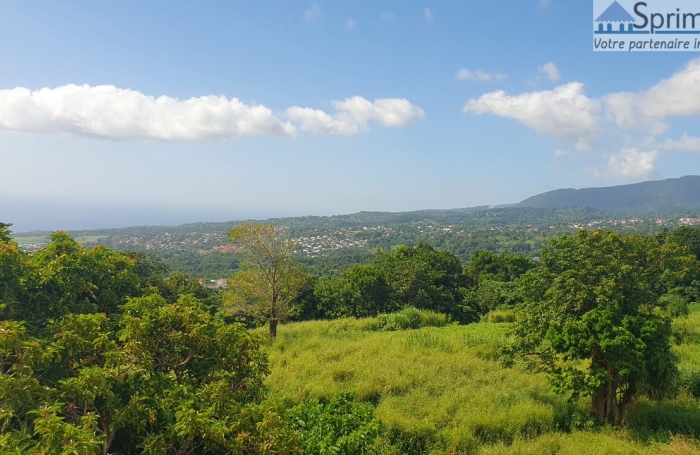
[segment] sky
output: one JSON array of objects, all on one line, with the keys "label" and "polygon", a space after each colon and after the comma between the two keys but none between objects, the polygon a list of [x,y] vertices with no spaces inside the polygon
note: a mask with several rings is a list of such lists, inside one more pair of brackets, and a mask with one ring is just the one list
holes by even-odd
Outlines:
[{"label": "sky", "polygon": [[13,223],[16,233],[36,229],[79,229],[296,216],[469,207],[513,203],[548,190],[614,185],[700,173],[700,52],[592,52],[592,2],[555,0],[421,1],[213,1],[27,2],[0,0],[0,221]]}]

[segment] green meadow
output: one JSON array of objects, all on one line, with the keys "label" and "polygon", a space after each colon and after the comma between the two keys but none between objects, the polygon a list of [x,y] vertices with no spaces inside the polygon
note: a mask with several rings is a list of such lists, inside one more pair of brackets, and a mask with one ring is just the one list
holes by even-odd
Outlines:
[{"label": "green meadow", "polygon": [[267,383],[272,393],[299,402],[305,398],[314,398],[326,403],[340,392],[355,392],[356,399],[369,402],[376,406],[375,416],[384,424],[388,453],[429,454],[700,454],[700,401],[695,397],[700,396],[700,305],[691,306],[690,315],[674,321],[674,352],[679,357],[680,385],[675,398],[659,403],[640,398],[624,429],[601,426],[590,416],[588,401],[572,402],[553,391],[545,375],[501,367],[497,351],[508,342],[509,324],[485,322],[465,326],[451,325],[414,330],[380,331],[377,319],[347,319],[295,323],[282,326],[275,341],[268,346],[271,371]]}]

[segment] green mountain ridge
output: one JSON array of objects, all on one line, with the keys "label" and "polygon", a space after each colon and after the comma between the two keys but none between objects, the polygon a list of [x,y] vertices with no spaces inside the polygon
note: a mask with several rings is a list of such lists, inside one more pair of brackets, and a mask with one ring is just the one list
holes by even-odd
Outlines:
[{"label": "green mountain ridge", "polygon": [[517,204],[518,207],[547,208],[578,207],[587,207],[608,212],[618,211],[664,211],[672,209],[693,209],[700,208],[700,176],[685,176],[685,177],[617,186],[581,189],[559,189],[533,196]]}]

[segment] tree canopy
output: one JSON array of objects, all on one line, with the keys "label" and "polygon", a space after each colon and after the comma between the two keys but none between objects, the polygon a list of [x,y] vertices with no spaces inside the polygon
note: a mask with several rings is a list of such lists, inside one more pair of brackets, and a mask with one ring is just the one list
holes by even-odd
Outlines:
[{"label": "tree canopy", "polygon": [[696,259],[674,243],[661,244],[652,237],[624,236],[615,233],[581,231],[575,236],[565,236],[552,242],[542,253],[541,266],[524,274],[520,281],[525,299],[515,329],[518,340],[515,349],[534,365],[550,373],[554,382],[560,390],[571,392],[575,396],[591,396],[594,413],[605,421],[618,424],[625,421],[629,407],[635,402],[637,394],[646,393],[653,397],[660,397],[670,388],[677,373],[669,342],[671,331],[670,319],[660,308],[658,300],[690,271],[697,269]]}]

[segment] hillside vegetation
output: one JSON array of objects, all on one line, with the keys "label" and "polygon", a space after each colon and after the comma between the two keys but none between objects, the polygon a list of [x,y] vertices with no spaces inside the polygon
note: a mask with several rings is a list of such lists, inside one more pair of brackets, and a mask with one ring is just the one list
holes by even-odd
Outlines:
[{"label": "hillside vegetation", "polygon": [[39,455],[288,455],[411,455],[556,453],[571,454],[688,454],[700,452],[700,303],[700,257],[700,229],[683,227],[654,236],[583,230],[550,241],[536,261],[520,255],[477,250],[466,265],[457,255],[424,243],[399,247],[326,278],[311,275],[295,258],[296,241],[285,228],[246,222],[229,231],[230,244],[240,257],[240,266],[223,290],[208,289],[184,273],[167,273],[165,264],[150,254],[81,245],[66,232],[55,232],[48,247],[29,254],[10,238],[9,224],[0,223],[0,453]]},{"label": "hillside vegetation", "polygon": [[517,205],[521,207],[546,208],[573,207],[587,207],[607,211],[647,211],[658,210],[665,211],[675,209],[695,209],[700,207],[700,176],[686,176],[686,177],[610,187],[579,189],[561,189],[540,194],[524,200]]},{"label": "hillside vegetation", "polygon": [[[497,353],[508,341],[509,324],[480,323],[471,325],[388,332],[377,330],[377,319],[369,318],[295,323],[282,326],[277,339],[268,346],[271,369],[267,384],[274,393],[301,401],[311,397],[326,403],[340,392],[355,392],[357,399],[376,404],[376,417],[384,424],[395,453],[562,454],[694,454],[700,451],[697,438],[700,433],[700,402],[687,390],[671,401],[659,403],[644,399],[639,401],[626,430],[598,425],[590,413],[588,400],[568,402],[566,397],[553,393],[545,375],[501,366]],[[676,330],[683,338],[673,349],[680,359],[680,368],[684,384],[689,387],[700,387],[700,305],[693,305],[690,316],[675,320]]]}]

